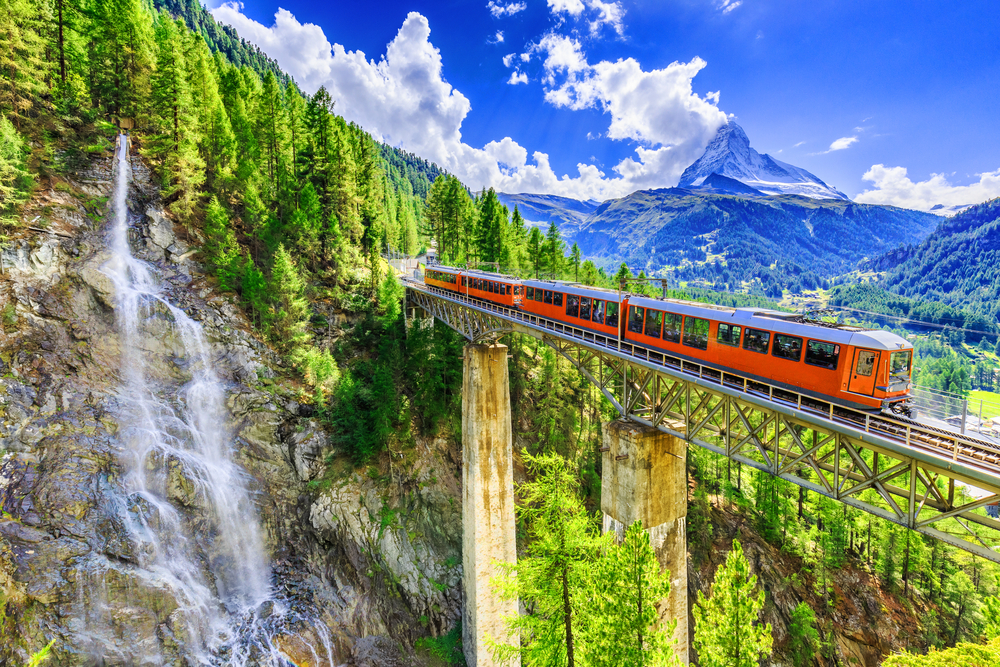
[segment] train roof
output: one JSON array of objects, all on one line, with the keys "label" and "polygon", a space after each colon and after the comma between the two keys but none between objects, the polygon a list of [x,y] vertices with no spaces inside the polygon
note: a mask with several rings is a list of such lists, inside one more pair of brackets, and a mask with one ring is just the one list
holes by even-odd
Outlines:
[{"label": "train roof", "polygon": [[483,279],[516,283],[520,284],[522,281],[517,277],[505,274],[500,274],[474,269],[470,269],[466,270],[462,270],[462,274],[469,276]]},{"label": "train roof", "polygon": [[522,281],[523,285],[536,288],[556,290],[568,294],[601,299],[620,303],[622,298],[621,293],[616,290],[590,286],[569,281],[549,280],[540,280],[531,279]]},{"label": "train roof", "polygon": [[839,344],[881,350],[912,350],[912,344],[894,333],[882,330],[871,330],[845,325],[805,319],[802,315],[773,310],[748,307],[733,308],[695,302],[644,297],[630,297],[629,304],[724,322],[729,321],[738,325]]},{"label": "train roof", "polygon": [[461,274],[464,270],[459,268],[442,265],[435,264],[425,266],[425,270],[430,270],[439,271],[445,273],[457,275]]}]

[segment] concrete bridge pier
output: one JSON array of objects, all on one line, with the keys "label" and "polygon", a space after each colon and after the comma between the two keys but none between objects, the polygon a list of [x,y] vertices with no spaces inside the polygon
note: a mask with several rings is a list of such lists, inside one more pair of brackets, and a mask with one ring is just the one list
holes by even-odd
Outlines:
[{"label": "concrete bridge pier", "polygon": [[[686,523],[687,501],[686,442],[656,429],[624,420],[603,423],[602,493],[603,532],[615,531],[620,541],[627,526],[640,519],[650,537],[662,571],[669,570],[671,583],[670,595],[659,606],[661,623],[676,620],[676,652],[682,664],[689,664],[688,647],[688,600]],[[679,422],[671,424],[673,431],[684,432],[684,425]]]},{"label": "concrete bridge pier", "polygon": [[517,642],[509,638],[503,618],[519,613],[518,602],[499,599],[490,586],[490,579],[500,573],[495,562],[516,563],[515,513],[513,483],[512,432],[508,372],[507,346],[502,345],[467,344],[464,349],[462,432],[463,448],[463,583],[465,596],[463,608],[463,646],[468,667],[491,667],[495,666],[486,644],[487,634],[498,641]]}]

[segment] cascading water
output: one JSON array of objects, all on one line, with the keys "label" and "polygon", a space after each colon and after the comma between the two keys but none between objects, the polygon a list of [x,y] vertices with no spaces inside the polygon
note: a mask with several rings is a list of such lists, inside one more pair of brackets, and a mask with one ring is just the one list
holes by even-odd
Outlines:
[{"label": "cascading water", "polygon": [[[288,607],[272,597],[268,562],[250,493],[248,476],[232,459],[233,438],[226,425],[225,387],[215,373],[202,326],[166,299],[150,265],[134,257],[130,249],[127,199],[130,173],[127,135],[119,135],[115,172],[113,219],[109,237],[112,256],[103,269],[116,286],[116,324],[121,341],[120,440],[124,487],[117,494],[118,514],[137,555],[128,575],[145,585],[167,590],[179,606],[171,615],[172,634],[188,664],[287,665],[271,638],[288,622],[308,622],[322,643],[329,644],[325,627],[289,613]],[[181,386],[152,379],[150,354],[144,347],[150,336],[171,340],[183,378]],[[182,494],[188,507],[178,508],[177,496]],[[156,656],[143,655],[144,662],[157,664]]]}]

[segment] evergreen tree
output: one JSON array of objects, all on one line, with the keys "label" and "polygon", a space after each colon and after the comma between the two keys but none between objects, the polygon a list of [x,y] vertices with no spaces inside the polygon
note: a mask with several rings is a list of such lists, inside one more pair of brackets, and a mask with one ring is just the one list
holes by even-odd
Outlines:
[{"label": "evergreen tree", "polygon": [[306,329],[309,320],[310,312],[308,303],[304,297],[304,284],[290,255],[280,244],[274,256],[274,263],[267,289],[271,306],[270,320],[272,339],[281,349],[287,352],[309,341],[309,335]]},{"label": "evergreen tree", "polygon": [[581,257],[581,252],[578,244],[574,242],[571,249],[571,259],[574,269],[574,281],[579,283],[579,273]]},{"label": "evergreen tree", "polygon": [[25,143],[8,118],[0,116],[0,224],[6,223],[13,219],[10,215],[19,205],[26,201],[31,180],[30,175],[25,167],[25,160],[27,152]]},{"label": "evergreen tree", "polygon": [[544,260],[547,271],[551,274],[553,279],[560,279],[564,262],[563,253],[563,244],[559,230],[554,221],[550,223],[545,239],[543,249]]},{"label": "evergreen tree", "polygon": [[4,77],[0,82],[0,111],[11,120],[16,130],[20,130],[32,107],[45,89],[44,82],[47,72],[44,50],[45,45],[40,34],[39,18],[42,8],[36,0],[6,0],[0,13],[0,73]]},{"label": "evergreen tree", "polygon": [[524,554],[515,565],[500,564],[505,573],[492,582],[504,599],[520,599],[528,613],[505,619],[511,634],[522,638],[519,645],[502,644],[489,637],[494,660],[505,661],[520,654],[524,664],[534,664],[572,667],[577,664],[581,614],[587,601],[590,585],[588,562],[593,560],[600,540],[593,532],[594,526],[576,493],[579,483],[561,455],[525,455],[524,460],[531,480],[518,487],[524,503],[519,506],[519,517],[525,524],[529,539]]},{"label": "evergreen tree", "polygon": [[629,288],[628,284],[622,281],[632,278],[632,274],[627,264],[623,262],[620,266],[614,277],[615,288],[628,290]]},{"label": "evergreen tree", "polygon": [[693,611],[695,622],[694,643],[701,667],[755,667],[761,657],[770,654],[772,644],[771,625],[760,625],[759,615],[764,603],[764,592],[758,590],[756,576],[751,574],[749,564],[744,555],[740,541],[734,540],[732,549],[727,556],[726,562],[717,570],[708,600],[699,590],[697,603]]},{"label": "evergreen tree", "polygon": [[203,250],[209,263],[213,268],[223,290],[235,290],[240,283],[242,265],[239,248],[229,222],[228,215],[214,195],[210,200],[206,210],[206,219],[204,228],[206,239]]},{"label": "evergreen tree", "polygon": [[789,629],[789,638],[788,653],[795,667],[810,667],[814,662],[814,657],[819,645],[819,634],[815,626],[815,615],[811,607],[804,601],[798,604],[792,613]]},{"label": "evergreen tree", "polygon": [[665,627],[659,627],[659,614],[657,606],[670,592],[670,572],[661,573],[658,559],[650,544],[649,535],[638,520],[627,528],[622,544],[609,544],[595,564],[593,578],[594,588],[587,612],[590,621],[584,634],[586,639],[585,662],[589,667],[617,667],[623,665],[639,667],[674,664],[675,658],[670,639],[677,621],[672,621]]},{"label": "evergreen tree", "polygon": [[476,240],[478,259],[483,262],[502,262],[509,253],[505,247],[507,218],[507,210],[499,201],[494,189],[490,188],[483,196],[478,206],[479,211],[478,235]]},{"label": "evergreen tree", "polygon": [[544,238],[541,232],[538,228],[533,226],[530,231],[527,243],[529,259],[531,263],[535,279],[539,278],[544,261],[543,252],[543,246]]},{"label": "evergreen tree", "polygon": [[111,114],[134,118],[142,114],[149,92],[149,77],[154,65],[152,17],[143,7],[141,0],[95,0],[90,12],[94,18],[88,58],[91,64],[90,78],[93,83],[91,89],[99,106]]}]

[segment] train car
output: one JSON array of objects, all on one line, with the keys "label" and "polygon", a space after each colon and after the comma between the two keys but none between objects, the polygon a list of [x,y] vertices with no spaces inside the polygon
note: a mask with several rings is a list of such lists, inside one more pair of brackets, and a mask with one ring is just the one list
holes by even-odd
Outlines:
[{"label": "train car", "polygon": [[521,310],[583,328],[609,336],[620,337],[621,308],[622,297],[620,292],[561,281],[523,280],[525,293],[521,305]]},{"label": "train car", "polygon": [[518,307],[521,303],[523,295],[522,281],[518,278],[497,274],[470,270],[464,271],[459,280],[460,292],[469,296],[513,308]]},{"label": "train car", "polygon": [[449,291],[457,293],[461,293],[461,285],[462,270],[457,268],[438,265],[435,265],[426,267],[424,274],[424,280],[425,284],[440,288]]},{"label": "train car", "polygon": [[677,357],[702,362],[709,366],[855,409],[905,411],[905,401],[909,398],[912,346],[907,340],[889,332],[810,321],[794,314],[751,308],[729,308],[697,303],[629,296],[623,305],[626,309],[623,339]]}]

